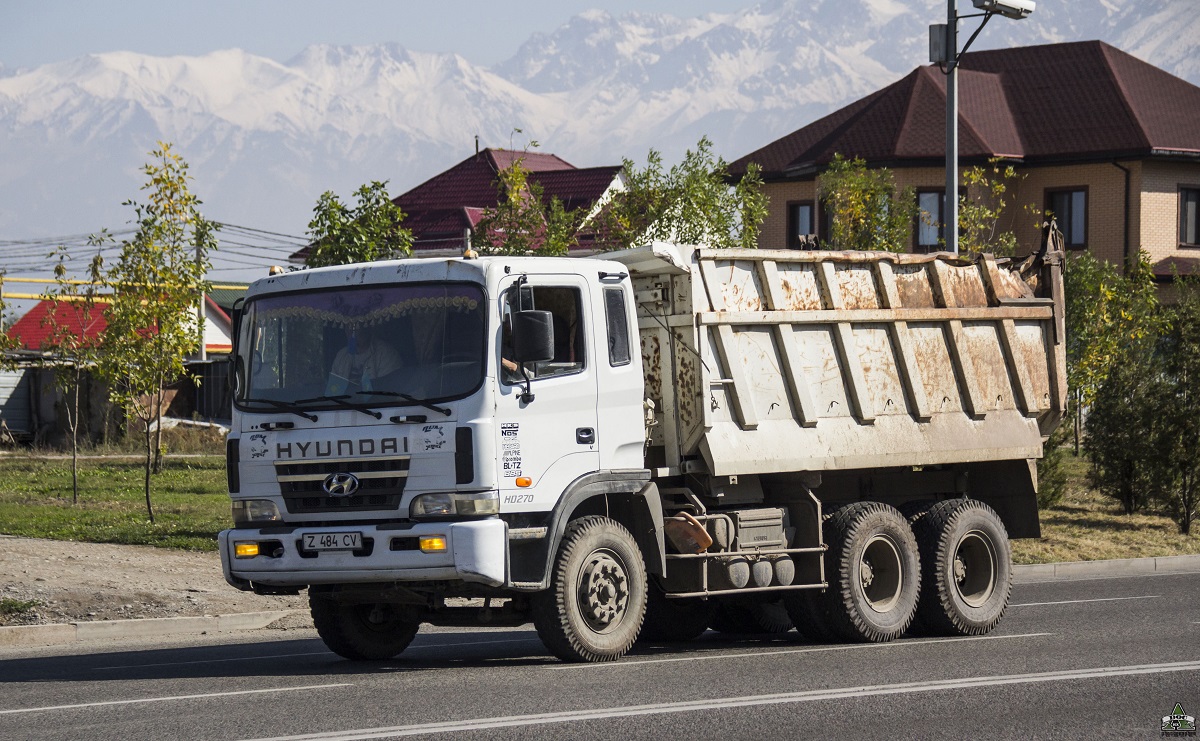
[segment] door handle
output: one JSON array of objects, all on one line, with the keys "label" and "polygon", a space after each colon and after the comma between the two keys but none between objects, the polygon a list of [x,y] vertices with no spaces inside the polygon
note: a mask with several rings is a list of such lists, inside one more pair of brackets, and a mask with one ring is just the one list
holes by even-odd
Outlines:
[{"label": "door handle", "polygon": [[591,428],[577,428],[576,433],[576,439],[578,444],[587,445],[591,445],[595,443],[596,439],[595,429]]}]

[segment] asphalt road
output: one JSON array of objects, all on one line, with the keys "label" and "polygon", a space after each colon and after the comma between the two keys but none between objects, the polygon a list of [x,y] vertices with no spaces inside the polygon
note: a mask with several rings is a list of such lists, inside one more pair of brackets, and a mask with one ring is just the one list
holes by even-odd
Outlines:
[{"label": "asphalt road", "polygon": [[798,638],[733,640],[711,632],[686,647],[645,646],[614,665],[566,665],[548,656],[532,629],[423,630],[410,649],[394,661],[371,665],[347,663],[329,652],[310,630],[211,635],[189,642],[166,639],[0,651],[0,739],[366,739],[410,736],[463,739],[549,739],[1036,738],[1160,738],[1160,720],[1179,702],[1190,715],[1200,716],[1200,573],[1048,582],[1015,586],[1009,614],[992,635],[970,639],[907,638],[885,645],[811,644]]}]

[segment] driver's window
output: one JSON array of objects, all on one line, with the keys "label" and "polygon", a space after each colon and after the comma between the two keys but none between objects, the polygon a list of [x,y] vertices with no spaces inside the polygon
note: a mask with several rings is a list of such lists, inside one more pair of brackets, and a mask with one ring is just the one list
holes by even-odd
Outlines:
[{"label": "driver's window", "polygon": [[[582,318],[582,298],[580,290],[572,287],[532,286],[525,285],[518,290],[512,290],[507,293],[503,310],[506,316],[514,311],[534,309],[548,311],[552,314],[554,337],[554,357],[548,361],[525,364],[525,371],[532,380],[581,372],[585,366],[584,324]],[[517,384],[525,381],[520,366],[508,359],[509,341],[506,333],[502,346],[502,379],[509,384]],[[510,326],[506,319],[504,327]]]}]

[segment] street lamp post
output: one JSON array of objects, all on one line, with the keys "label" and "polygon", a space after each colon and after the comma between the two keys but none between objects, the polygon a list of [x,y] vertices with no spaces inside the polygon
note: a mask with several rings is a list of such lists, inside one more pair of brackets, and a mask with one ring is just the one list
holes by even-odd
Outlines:
[{"label": "street lamp post", "polygon": [[[947,0],[947,23],[930,25],[930,61],[941,65],[946,78],[946,186],[944,213],[944,228],[946,251],[958,254],[958,105],[957,72],[959,59],[967,50],[993,15],[999,14],[1017,20],[1023,19],[1034,11],[1036,3],[1032,0],[972,0],[974,7],[984,12],[959,17],[955,0]],[[982,16],[983,20],[970,37],[960,52],[957,47],[957,23],[960,19]]]}]

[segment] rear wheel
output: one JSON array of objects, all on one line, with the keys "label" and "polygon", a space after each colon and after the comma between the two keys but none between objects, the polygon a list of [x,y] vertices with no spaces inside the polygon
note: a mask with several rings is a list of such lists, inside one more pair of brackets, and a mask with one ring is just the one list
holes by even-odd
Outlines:
[{"label": "rear wheel", "polygon": [[811,622],[842,640],[866,642],[887,642],[901,635],[911,625],[916,609],[921,577],[916,540],[906,520],[894,507],[878,502],[860,502],[835,510],[824,522],[823,531],[828,547],[826,577],[830,585],[825,593],[813,595],[810,599],[814,613]]},{"label": "rear wheel", "polygon": [[1011,547],[1002,521],[989,506],[977,500],[956,499],[938,502],[913,524],[921,556],[923,575],[917,620],[923,631],[943,635],[980,635],[989,632],[999,623],[1007,607],[1011,586]]},{"label": "rear wheel", "polygon": [[534,595],[531,601],[533,620],[539,636],[550,651],[563,661],[584,662],[613,661],[628,652],[638,637],[647,605],[647,580],[645,566],[637,545],[631,534],[617,522],[601,516],[589,516],[570,523],[557,552],[550,588]]},{"label": "rear wheel", "polygon": [[343,603],[309,592],[310,610],[317,632],[329,649],[346,659],[355,660],[381,660],[391,658],[400,653],[410,644],[421,624],[410,609],[385,603]]}]

